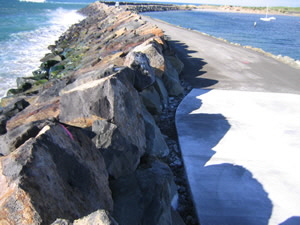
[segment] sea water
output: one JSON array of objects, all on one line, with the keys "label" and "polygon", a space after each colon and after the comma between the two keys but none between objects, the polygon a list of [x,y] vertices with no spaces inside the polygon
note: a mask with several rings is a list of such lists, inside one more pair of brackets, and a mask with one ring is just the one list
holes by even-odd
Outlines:
[{"label": "sea water", "polygon": [[78,22],[84,18],[83,16],[78,14],[77,10],[87,5],[89,1],[81,2],[62,2],[48,1],[45,3],[23,2],[16,0],[0,0],[0,97],[4,96],[8,88],[16,87],[16,77],[27,76],[32,75],[32,71],[36,70],[41,63],[40,60],[45,54],[50,52],[47,47],[55,42],[63,32],[64,32],[73,24]]},{"label": "sea water", "polygon": [[157,12],[143,13],[146,15],[183,27],[199,31],[213,36],[219,38],[225,39],[231,42],[240,44],[244,46],[251,46],[256,48],[260,48],[275,55],[288,56],[296,60],[300,60],[300,17],[293,16],[271,15],[276,17],[276,20],[268,22],[261,21],[260,18],[266,15],[255,14],[233,13],[214,12],[202,11],[169,11],[167,12]]}]

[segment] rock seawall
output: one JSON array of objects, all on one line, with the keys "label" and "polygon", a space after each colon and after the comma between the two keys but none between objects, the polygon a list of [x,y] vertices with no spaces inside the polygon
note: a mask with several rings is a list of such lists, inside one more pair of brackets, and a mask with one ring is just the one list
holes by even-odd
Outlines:
[{"label": "rock seawall", "polygon": [[[163,11],[180,10],[184,10],[187,8],[182,6],[173,4],[153,3],[142,3],[126,2],[122,2],[122,1],[117,3],[117,7],[120,7],[126,10],[132,11],[140,13],[140,12],[144,12]],[[100,2],[110,6],[116,6],[116,2],[112,1],[100,1]]]},{"label": "rock seawall", "polygon": [[179,224],[176,213],[170,203],[176,198],[177,190],[172,172],[162,160],[170,151],[160,130],[156,124],[155,119],[168,105],[169,97],[183,94],[183,89],[180,84],[179,77],[183,65],[170,48],[165,40],[161,29],[142,20],[139,15],[120,8],[112,7],[96,2],[80,11],[88,17],[80,23],[72,26],[53,46],[49,46],[51,52],[44,57],[39,70],[33,72],[33,77],[18,78],[18,88],[9,90],[8,96],[1,100],[0,131],[0,224],[109,224],[132,225],[160,225]]}]

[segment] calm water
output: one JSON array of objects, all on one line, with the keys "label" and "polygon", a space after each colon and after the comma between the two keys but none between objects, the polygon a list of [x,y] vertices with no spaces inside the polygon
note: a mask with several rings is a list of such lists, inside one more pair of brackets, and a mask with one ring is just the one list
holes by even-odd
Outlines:
[{"label": "calm water", "polygon": [[[266,22],[260,20],[260,17],[264,17],[264,15],[251,14],[233,13],[208,12],[200,11],[170,11],[168,12],[159,12],[143,13],[146,15],[177,25],[187,28],[200,31],[219,38],[223,38],[231,42],[238,43],[242,45],[248,45],[259,48],[276,55],[288,56],[297,60],[300,60],[300,17],[284,16],[280,16],[276,15],[276,21]],[[257,26],[254,26],[254,22],[256,22]]]}]

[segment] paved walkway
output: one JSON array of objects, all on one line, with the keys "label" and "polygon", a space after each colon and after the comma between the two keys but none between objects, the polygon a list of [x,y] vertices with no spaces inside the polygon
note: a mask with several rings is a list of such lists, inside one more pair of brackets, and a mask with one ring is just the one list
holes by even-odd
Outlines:
[{"label": "paved walkway", "polygon": [[176,116],[176,123],[180,145],[192,194],[196,209],[201,225],[264,225],[268,224],[295,225],[300,225],[300,180],[299,176],[300,166],[300,71],[261,54],[211,38],[196,32],[172,26],[163,22],[147,19],[163,29],[185,64],[184,77],[193,85],[194,89],[182,102],[178,108]]}]

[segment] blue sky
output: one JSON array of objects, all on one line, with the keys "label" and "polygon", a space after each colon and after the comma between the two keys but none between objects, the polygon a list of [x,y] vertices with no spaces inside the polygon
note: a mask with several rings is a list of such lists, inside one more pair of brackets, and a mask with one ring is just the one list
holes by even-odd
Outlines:
[{"label": "blue sky", "polygon": [[190,3],[209,4],[229,5],[233,5],[250,6],[267,6],[265,5],[274,6],[285,6],[296,7],[300,7],[300,0],[185,0],[187,1],[181,0],[152,0],[150,1],[155,1],[162,2],[160,1],[167,2],[171,2]]}]

